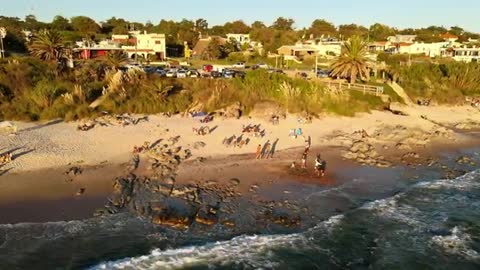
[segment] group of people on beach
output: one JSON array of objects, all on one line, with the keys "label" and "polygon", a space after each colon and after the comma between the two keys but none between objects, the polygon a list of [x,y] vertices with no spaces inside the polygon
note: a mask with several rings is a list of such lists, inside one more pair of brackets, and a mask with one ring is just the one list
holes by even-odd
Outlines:
[{"label": "group of people on beach", "polygon": [[265,133],[265,130],[261,130],[261,126],[260,124],[254,125],[250,124],[246,126],[244,124],[242,127],[242,134],[245,134],[249,136],[259,137],[263,137]]},{"label": "group of people on beach", "polygon": [[249,144],[250,140],[249,138],[243,138],[243,135],[242,135],[238,137],[235,135],[231,136],[233,137],[228,138],[224,138],[222,144],[226,146],[226,147],[230,147],[232,146],[235,148],[241,148],[244,146]]},{"label": "group of people on beach", "polygon": [[192,128],[192,131],[195,133],[193,134],[204,136],[210,134],[211,130],[208,126],[202,126],[199,128]]},{"label": "group of people on beach", "polygon": [[12,161],[12,154],[9,152],[6,153],[1,155],[0,156],[0,165],[8,163]]},{"label": "group of people on beach", "polygon": [[[317,154],[315,160],[314,168],[315,172],[315,173],[318,177],[322,177],[325,175],[326,167],[326,161],[322,159],[320,154]],[[301,169],[307,170],[307,163],[308,155],[310,151],[311,143],[311,137],[309,136],[304,136],[305,143],[305,147],[301,157]],[[296,162],[294,160],[291,165],[292,170],[297,168]]]},{"label": "group of people on beach", "polygon": [[268,159],[273,158],[273,156],[275,152],[276,144],[278,142],[278,138],[277,141],[272,144],[268,140],[263,146],[260,144],[258,144],[256,151],[256,157],[254,157],[258,160],[263,159]]}]

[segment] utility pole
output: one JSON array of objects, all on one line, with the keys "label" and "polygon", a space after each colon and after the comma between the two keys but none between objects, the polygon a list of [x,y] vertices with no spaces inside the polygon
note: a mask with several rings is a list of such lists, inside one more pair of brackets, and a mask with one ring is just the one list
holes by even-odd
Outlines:
[{"label": "utility pole", "polygon": [[7,33],[6,29],[4,27],[0,27],[0,58],[4,58],[5,56],[5,51],[3,41],[4,38],[6,37]]}]

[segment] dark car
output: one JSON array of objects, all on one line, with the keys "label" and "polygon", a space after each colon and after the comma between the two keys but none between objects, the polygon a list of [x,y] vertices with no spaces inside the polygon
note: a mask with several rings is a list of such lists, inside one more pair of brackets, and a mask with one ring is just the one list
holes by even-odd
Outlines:
[{"label": "dark car", "polygon": [[217,71],[211,71],[210,75],[214,78],[219,78],[223,77],[223,74]]},{"label": "dark car", "polygon": [[328,70],[318,70],[316,75],[318,79],[319,78],[327,78],[329,77],[329,73]]},{"label": "dark car", "polygon": [[143,71],[146,73],[151,74],[155,72],[156,70],[156,68],[154,67],[149,66],[145,66],[144,68],[143,66]]}]

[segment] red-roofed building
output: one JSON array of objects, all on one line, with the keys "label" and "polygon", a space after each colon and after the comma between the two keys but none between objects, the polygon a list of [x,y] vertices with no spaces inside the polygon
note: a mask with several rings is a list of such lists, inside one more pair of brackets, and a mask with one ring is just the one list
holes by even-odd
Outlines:
[{"label": "red-roofed building", "polygon": [[448,32],[439,36],[446,41],[453,42],[457,41],[459,38],[459,37],[455,35]]}]

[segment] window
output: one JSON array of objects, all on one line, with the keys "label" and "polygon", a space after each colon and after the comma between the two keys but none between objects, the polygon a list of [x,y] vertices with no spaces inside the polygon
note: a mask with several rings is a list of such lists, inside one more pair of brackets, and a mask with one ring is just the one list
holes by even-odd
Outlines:
[{"label": "window", "polygon": [[157,40],[158,41],[154,41],[156,42],[154,43],[158,45],[161,44],[161,41]]}]

